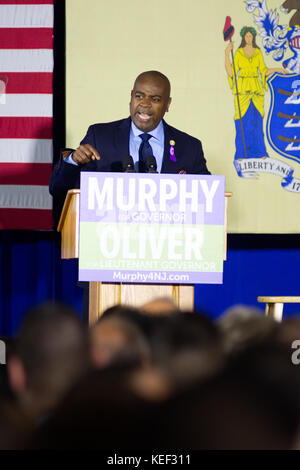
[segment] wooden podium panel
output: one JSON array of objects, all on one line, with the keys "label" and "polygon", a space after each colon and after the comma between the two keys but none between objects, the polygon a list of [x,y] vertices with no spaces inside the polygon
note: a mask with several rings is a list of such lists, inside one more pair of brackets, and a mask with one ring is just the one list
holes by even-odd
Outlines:
[{"label": "wooden podium panel", "polygon": [[[133,284],[94,282],[89,282],[89,324],[94,323],[105,310],[113,305],[120,304],[130,305],[138,307],[149,301],[159,297],[167,297],[172,298],[175,304],[182,310],[193,310],[194,306],[194,285],[144,284]],[[79,211],[80,189],[69,190],[65,201],[57,230],[61,233],[62,238],[61,243],[61,255],[62,259],[79,258]],[[226,258],[227,234],[227,199],[233,194],[225,192],[225,197],[224,249],[224,261]]]},{"label": "wooden podium panel", "polygon": [[74,189],[69,191],[68,191],[63,208],[62,212],[57,229],[57,231],[61,232],[61,258],[66,259],[79,258],[79,213],[80,193],[80,189]]},{"label": "wooden podium panel", "polygon": [[194,306],[194,285],[145,284],[131,284],[115,283],[89,282],[89,322],[94,323],[106,309],[117,304],[129,305],[139,307],[145,303],[155,298],[162,297],[172,298],[175,304],[182,310],[193,310]]}]

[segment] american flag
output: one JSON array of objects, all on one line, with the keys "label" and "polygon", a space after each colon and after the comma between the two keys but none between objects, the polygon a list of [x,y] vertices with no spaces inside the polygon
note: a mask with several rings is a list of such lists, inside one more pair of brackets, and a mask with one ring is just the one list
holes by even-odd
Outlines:
[{"label": "american flag", "polygon": [[48,191],[49,180],[52,169],[53,146],[52,137],[53,114],[52,109],[53,77],[53,0],[0,0],[0,229],[17,229],[46,230],[52,228],[52,201]]}]

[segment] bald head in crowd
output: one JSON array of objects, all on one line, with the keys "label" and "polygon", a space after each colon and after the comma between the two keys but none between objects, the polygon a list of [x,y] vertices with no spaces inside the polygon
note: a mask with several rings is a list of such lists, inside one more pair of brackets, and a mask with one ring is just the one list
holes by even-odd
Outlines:
[{"label": "bald head in crowd", "polygon": [[144,313],[152,315],[168,315],[173,313],[177,313],[180,311],[179,309],[171,298],[165,297],[161,297],[152,300],[142,305],[141,310]]}]

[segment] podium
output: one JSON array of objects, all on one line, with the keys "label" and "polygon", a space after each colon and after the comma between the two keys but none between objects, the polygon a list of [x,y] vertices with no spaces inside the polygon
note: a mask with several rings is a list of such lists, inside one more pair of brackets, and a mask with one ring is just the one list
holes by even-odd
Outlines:
[{"label": "podium", "polygon": [[[125,304],[139,307],[154,298],[161,297],[167,297],[172,298],[175,304],[182,310],[193,310],[194,306],[194,285],[162,284],[138,284],[95,282],[89,282],[89,323],[93,324],[106,309],[117,304]],[[61,258],[66,259],[79,258],[79,212],[80,190],[76,189],[68,190],[57,230],[61,233]],[[226,260],[227,241],[227,210],[228,198],[233,194],[229,193],[225,193],[225,212],[224,235],[224,260]]]}]

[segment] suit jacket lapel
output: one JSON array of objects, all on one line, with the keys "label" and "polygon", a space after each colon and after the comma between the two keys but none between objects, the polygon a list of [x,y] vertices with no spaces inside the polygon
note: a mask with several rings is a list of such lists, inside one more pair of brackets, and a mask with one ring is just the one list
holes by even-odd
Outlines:
[{"label": "suit jacket lapel", "polygon": [[131,119],[130,117],[121,121],[120,125],[117,128],[115,134],[115,146],[117,154],[120,156],[120,160],[122,161],[124,157],[130,155],[130,150],[129,141],[130,133]]},{"label": "suit jacket lapel", "polygon": [[[164,130],[165,135],[164,146],[164,153],[161,173],[178,173],[182,168],[182,162],[180,156],[180,150],[179,145],[180,147],[178,140],[176,143],[176,137],[173,132],[171,127],[163,120]],[[174,146],[176,158],[176,163],[170,159],[170,142],[172,139],[175,143],[175,146]]]}]

